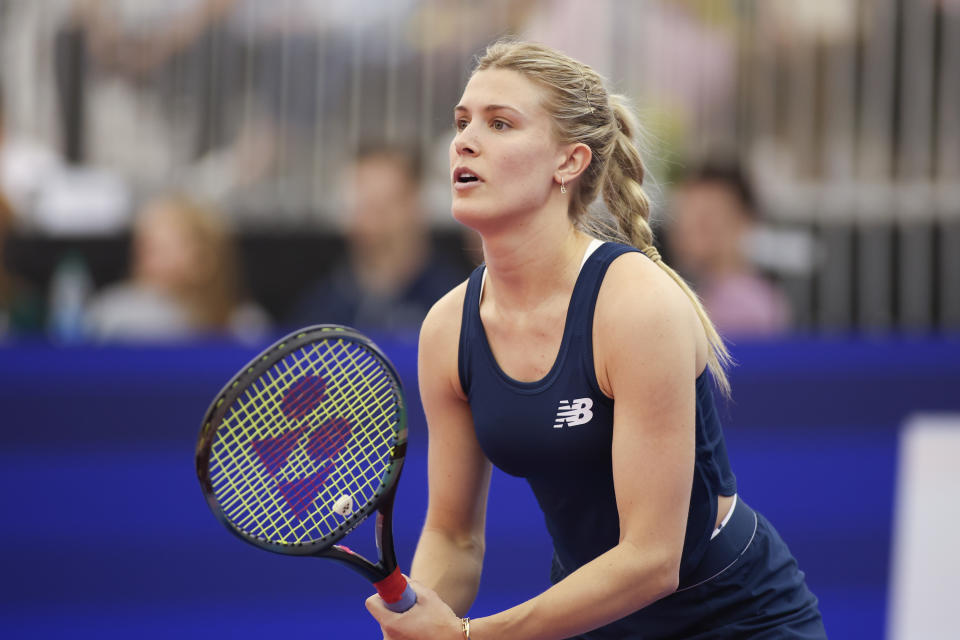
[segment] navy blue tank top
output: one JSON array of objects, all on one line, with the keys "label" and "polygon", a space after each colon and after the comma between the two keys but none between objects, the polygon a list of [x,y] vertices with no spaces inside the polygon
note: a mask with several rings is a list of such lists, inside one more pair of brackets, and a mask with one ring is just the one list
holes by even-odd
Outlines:
[{"label": "navy blue tank top", "polygon": [[[489,460],[504,472],[527,479],[543,512],[563,577],[618,544],[619,520],[615,498],[611,454],[614,402],[599,389],[594,367],[592,325],[598,292],[608,267],[619,256],[636,248],[608,241],[596,249],[582,266],[569,304],[561,345],[552,369],[540,381],[524,382],[511,378],[497,365],[478,314],[484,266],[477,267],[469,279],[463,308],[459,350],[459,378],[470,405],[478,440]],[[709,372],[690,382],[696,386],[696,460],[680,576],[692,570],[702,557],[715,525],[718,495],[733,495],[736,490],[714,401]]]}]

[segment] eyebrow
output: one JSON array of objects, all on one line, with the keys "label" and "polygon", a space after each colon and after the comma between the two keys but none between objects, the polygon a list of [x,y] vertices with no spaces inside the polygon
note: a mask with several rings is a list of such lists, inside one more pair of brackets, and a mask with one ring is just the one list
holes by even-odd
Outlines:
[{"label": "eyebrow", "polygon": [[[503,110],[511,111],[522,117],[522,112],[515,108],[507,105],[492,104],[484,107],[483,111],[488,112]],[[454,108],[454,112],[469,111],[464,105],[459,104]]]}]

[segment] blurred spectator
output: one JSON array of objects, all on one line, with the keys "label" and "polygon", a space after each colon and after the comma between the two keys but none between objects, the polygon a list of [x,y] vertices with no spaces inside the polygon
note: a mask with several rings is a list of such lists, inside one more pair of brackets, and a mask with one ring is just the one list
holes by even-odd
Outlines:
[{"label": "blurred spectator", "polygon": [[693,283],[718,330],[725,335],[771,335],[784,332],[790,325],[790,309],[783,293],[759,273],[746,255],[746,245],[759,217],[751,187],[739,167],[731,163],[706,163],[683,179],[674,192],[667,239],[671,257],[677,268]]},{"label": "blurred spectator", "polygon": [[174,178],[170,172],[193,161],[202,154],[223,143],[223,101],[232,99],[229,82],[235,75],[236,49],[218,51],[223,59],[213,59],[213,42],[219,43],[223,23],[236,0],[168,0],[164,2],[144,2],[140,0],[73,0],[73,20],[64,26],[57,39],[58,85],[61,103],[66,153],[70,161],[118,169],[135,187],[152,188],[158,179],[165,182]]},{"label": "blurred spectator", "polygon": [[365,329],[396,331],[416,331],[432,304],[462,279],[465,275],[432,252],[427,218],[420,202],[420,166],[414,154],[403,149],[383,146],[363,149],[348,169],[344,180],[346,205],[345,234],[348,245],[348,256],[332,273],[308,290],[295,307],[288,321],[297,326],[321,323],[338,323]]},{"label": "blurred spectator", "polygon": [[[0,185],[0,341],[8,334],[33,332],[41,329],[43,312],[40,299],[27,284],[6,269],[4,254],[6,239],[14,224],[14,212]],[[2,86],[0,89],[0,148],[3,147],[4,132],[3,125],[4,119]]]},{"label": "blurred spectator", "polygon": [[4,247],[7,236],[13,224],[13,212],[1,191],[0,194],[0,340],[9,335],[37,332],[43,327],[43,306],[41,300],[26,283],[7,270],[4,261]]},{"label": "blurred spectator", "polygon": [[107,340],[153,340],[180,339],[203,334],[222,333],[245,339],[255,339],[266,331],[269,321],[264,311],[253,303],[241,301],[234,244],[224,220],[215,213],[183,195],[169,195],[149,202],[138,217],[134,225],[130,280],[109,287],[94,298],[89,308],[88,326],[95,338]]}]

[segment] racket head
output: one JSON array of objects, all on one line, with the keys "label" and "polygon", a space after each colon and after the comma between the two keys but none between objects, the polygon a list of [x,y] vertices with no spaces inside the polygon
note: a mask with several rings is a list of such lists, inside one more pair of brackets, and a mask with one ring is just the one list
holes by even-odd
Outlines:
[{"label": "racket head", "polygon": [[339,555],[333,546],[374,511],[389,512],[405,456],[407,436],[406,407],[400,379],[387,357],[368,338],[350,328],[337,325],[317,325],[293,332],[264,350],[234,376],[215,397],[203,419],[196,451],[196,470],[204,496],[216,517],[233,533],[249,543],[274,552],[293,555]]}]

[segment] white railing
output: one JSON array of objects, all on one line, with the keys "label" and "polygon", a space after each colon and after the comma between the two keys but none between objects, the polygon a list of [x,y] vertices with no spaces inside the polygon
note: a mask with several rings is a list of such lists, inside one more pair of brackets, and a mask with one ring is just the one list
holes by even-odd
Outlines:
[{"label": "white railing", "polygon": [[[365,139],[414,144],[426,160],[427,200],[439,223],[447,219],[446,152],[451,108],[467,78],[473,55],[498,35],[515,32],[542,39],[593,64],[636,101],[651,132],[651,164],[667,190],[677,161],[717,147],[731,148],[752,171],[771,226],[808,232],[815,247],[811,273],[783,273],[802,325],[822,328],[960,326],[960,4],[954,0],[674,0],[492,0],[406,0],[371,2],[288,0],[238,0],[186,45],[146,71],[125,73],[111,56],[63,36],[82,32],[91,44],[91,19],[71,22],[70,1],[0,0],[0,77],[7,88],[7,133],[60,147],[80,99],[85,160],[123,174],[137,192],[180,182],[219,198],[247,229],[335,225],[340,167]],[[180,2],[105,0],[100,20],[147,40],[171,25]],[[64,75],[84,50],[82,92],[64,94]],[[127,56],[147,56],[133,48]]]}]

